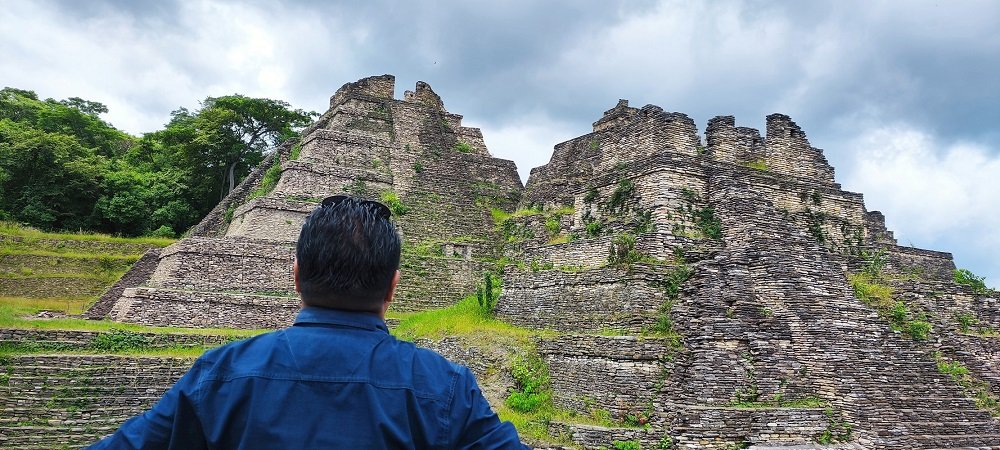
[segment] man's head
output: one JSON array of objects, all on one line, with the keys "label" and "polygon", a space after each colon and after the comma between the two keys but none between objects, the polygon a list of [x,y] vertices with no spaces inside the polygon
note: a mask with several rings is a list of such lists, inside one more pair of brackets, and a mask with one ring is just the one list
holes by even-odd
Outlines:
[{"label": "man's head", "polygon": [[396,284],[400,258],[400,238],[390,218],[390,210],[380,203],[344,196],[326,198],[322,204],[307,217],[300,234],[296,249],[296,285],[304,305],[359,311],[380,312],[389,299]]}]

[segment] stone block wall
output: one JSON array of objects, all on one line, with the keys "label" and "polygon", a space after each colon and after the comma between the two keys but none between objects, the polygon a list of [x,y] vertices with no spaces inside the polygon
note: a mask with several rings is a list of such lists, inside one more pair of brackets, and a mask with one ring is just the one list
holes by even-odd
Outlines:
[{"label": "stone block wall", "polygon": [[660,403],[659,394],[673,367],[671,360],[672,350],[664,339],[621,336],[568,335],[556,338],[539,340],[538,349],[548,367],[554,396],[553,401],[556,406],[587,415],[596,409],[606,410],[613,419],[622,420],[628,414],[636,415],[662,408],[654,408],[654,403]]},{"label": "stone block wall", "polygon": [[190,238],[178,242],[163,250],[159,265],[148,282],[149,286],[174,289],[247,293],[279,293],[290,296],[295,296],[291,272],[294,249],[290,244],[281,244],[262,241],[219,239]]},{"label": "stone block wall", "polygon": [[106,291],[102,295],[84,314],[87,318],[94,319],[101,319],[106,317],[113,307],[115,303],[121,296],[126,288],[133,286],[138,286],[147,282],[155,270],[159,261],[161,249],[157,248],[148,251],[133,265],[131,269]]},{"label": "stone block wall", "polygon": [[590,270],[576,273],[551,270],[532,272],[511,267],[504,273],[504,289],[497,306],[497,316],[513,324],[530,328],[596,332],[603,330],[615,330],[637,333],[655,323],[658,309],[664,300],[663,293],[656,284],[659,276],[654,270],[636,268],[631,272],[611,268]]},{"label": "stone block wall", "polygon": [[953,280],[956,267],[951,253],[899,246],[886,246],[888,259],[886,269],[892,272],[902,274],[913,274],[925,279],[948,282]]},{"label": "stone block wall", "polygon": [[733,116],[721,116],[710,119],[706,133],[707,152],[716,160],[736,165],[761,164],[778,173],[810,179],[818,184],[834,183],[834,171],[823,155],[821,150],[811,147],[804,133],[787,115],[773,114],[767,117],[767,137],[762,139],[758,130],[742,127],[735,127],[735,120]]},{"label": "stone block wall", "polygon": [[330,99],[330,109],[332,110],[352,97],[370,97],[382,99],[390,99],[394,97],[395,81],[395,77],[386,73],[385,75],[368,77],[352,82],[345,83]]},{"label": "stone block wall", "polygon": [[394,301],[390,308],[394,311],[417,311],[450,306],[467,296],[474,293],[482,271],[492,266],[487,263],[475,260],[468,260],[462,257],[447,256],[427,256],[404,253],[401,263],[401,277]]},{"label": "stone block wall", "polygon": [[147,288],[127,288],[110,312],[108,317],[116,321],[151,326],[172,326],[200,328],[275,329],[291,325],[300,308],[299,298],[260,295]]},{"label": "stone block wall", "polygon": [[233,219],[226,232],[226,237],[234,237],[238,236],[254,239],[293,243],[297,240],[306,216],[319,205],[312,202],[283,200],[272,197],[259,197],[237,208],[233,215]]}]

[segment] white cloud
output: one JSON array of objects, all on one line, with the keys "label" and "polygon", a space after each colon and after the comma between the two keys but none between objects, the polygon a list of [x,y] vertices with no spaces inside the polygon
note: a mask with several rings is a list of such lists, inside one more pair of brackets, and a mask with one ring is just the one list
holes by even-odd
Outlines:
[{"label": "white cloud", "polygon": [[969,268],[988,279],[992,285],[1000,284],[1000,265],[994,256],[1000,253],[1000,184],[1000,155],[984,146],[967,142],[940,142],[929,134],[902,123],[869,129],[847,145],[854,156],[854,165],[844,185],[847,189],[864,193],[868,210],[880,210],[885,214],[888,227],[895,232],[899,243],[955,253],[957,266]]},{"label": "white cloud", "polygon": [[[192,108],[204,97],[239,93],[251,96],[295,100],[289,69],[312,57],[311,51],[321,51],[324,58],[336,58],[340,68],[351,68],[350,38],[338,39],[330,37],[331,30],[347,35],[351,29],[337,27],[338,18],[291,14],[238,4],[201,1],[181,3],[180,21],[177,25],[151,27],[125,12],[109,9],[99,16],[89,18],[69,17],[57,5],[38,2],[12,2],[0,10],[0,42],[0,53],[5,61],[0,67],[0,78],[4,85],[35,90],[42,97],[65,98],[76,96],[105,103],[110,111],[103,117],[116,126],[134,134],[160,129],[169,118],[169,112],[180,106]],[[324,104],[323,99],[310,98],[309,103]],[[331,93],[342,81],[331,82]]]},{"label": "white cloud", "polygon": [[496,157],[513,160],[517,163],[518,171],[523,183],[526,183],[531,169],[548,163],[553,151],[554,145],[580,135],[585,134],[591,130],[578,130],[566,123],[555,121],[542,114],[529,114],[516,121],[502,124],[476,125],[469,122],[466,126],[481,127],[489,152]]}]

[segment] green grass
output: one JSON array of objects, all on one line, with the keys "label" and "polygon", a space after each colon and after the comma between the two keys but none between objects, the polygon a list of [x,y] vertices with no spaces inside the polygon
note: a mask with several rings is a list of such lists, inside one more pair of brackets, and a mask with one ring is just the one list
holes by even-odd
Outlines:
[{"label": "green grass", "polygon": [[82,313],[97,299],[92,296],[81,296],[79,297],[39,298],[19,297],[0,297],[0,326],[4,325],[6,318],[29,315],[33,315],[43,310],[52,311],[58,311],[72,315],[77,315]]},{"label": "green grass", "polygon": [[888,309],[894,307],[894,301],[892,297],[893,291],[892,287],[878,282],[874,277],[867,273],[863,272],[854,274],[848,274],[848,280],[852,287],[857,298],[872,306],[882,309]]},{"label": "green grass", "polygon": [[92,349],[66,349],[41,347],[29,344],[16,345],[6,344],[0,344],[0,357],[23,355],[83,355],[108,354],[155,357],[189,358],[193,360],[211,348],[202,346],[181,346],[135,349],[115,351],[104,351]]},{"label": "green grass", "polygon": [[961,362],[952,360],[944,356],[939,352],[935,352],[934,354],[939,372],[950,376],[963,390],[967,396],[975,400],[977,407],[988,412],[994,417],[1000,417],[1000,398],[991,392],[990,385],[986,382],[973,375]]},{"label": "green grass", "polygon": [[767,171],[771,169],[764,159],[758,159],[756,160],[745,163],[745,166],[759,171]]},{"label": "green grass", "polygon": [[85,241],[94,241],[116,243],[139,244],[147,244],[159,247],[165,247],[175,242],[177,240],[168,238],[146,237],[128,238],[88,232],[45,232],[34,228],[26,227],[20,225],[12,222],[0,221],[0,235],[6,235],[15,236],[29,240],[34,239],[66,240]]},{"label": "green grass", "polygon": [[402,313],[388,312],[387,317],[400,320],[399,324],[391,332],[401,339],[410,340],[423,338],[436,339],[456,335],[481,339],[485,342],[494,342],[498,340],[528,342],[532,336],[540,333],[511,325],[483,314],[474,295],[464,298],[456,304],[447,308],[411,313]]},{"label": "green grass", "polygon": [[131,254],[84,253],[73,251],[62,252],[42,249],[30,249],[15,247],[0,247],[0,255],[23,255],[58,258],[81,259],[108,259],[116,262],[131,263],[137,262],[141,255]]},{"label": "green grass", "polygon": [[270,330],[249,330],[222,328],[190,328],[152,327],[101,320],[92,320],[72,318],[38,319],[32,318],[43,310],[61,311],[70,314],[79,314],[95,301],[95,297],[34,298],[14,297],[0,297],[0,328],[52,330],[102,331],[121,330],[158,333],[181,333],[205,335],[219,335],[237,337],[250,337]]}]

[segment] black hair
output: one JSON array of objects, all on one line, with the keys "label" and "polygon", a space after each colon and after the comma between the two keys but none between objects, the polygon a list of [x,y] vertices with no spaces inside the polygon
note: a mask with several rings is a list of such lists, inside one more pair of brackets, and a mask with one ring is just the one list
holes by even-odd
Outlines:
[{"label": "black hair", "polygon": [[400,238],[395,226],[387,215],[388,208],[376,202],[349,197],[338,196],[327,199],[324,204],[308,215],[302,228],[296,247],[299,286],[302,302],[307,305],[339,309],[365,311],[379,311],[400,263]]}]

